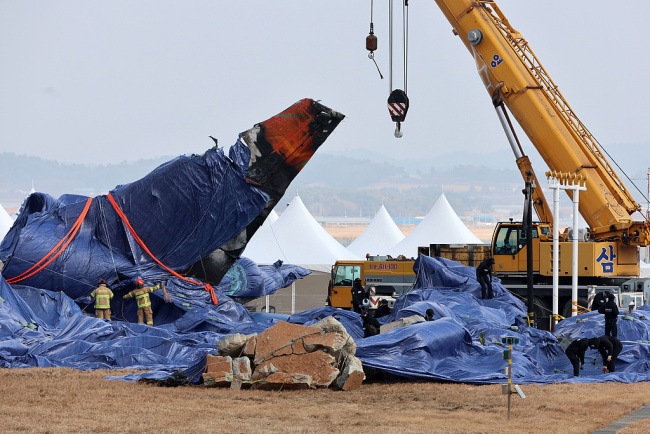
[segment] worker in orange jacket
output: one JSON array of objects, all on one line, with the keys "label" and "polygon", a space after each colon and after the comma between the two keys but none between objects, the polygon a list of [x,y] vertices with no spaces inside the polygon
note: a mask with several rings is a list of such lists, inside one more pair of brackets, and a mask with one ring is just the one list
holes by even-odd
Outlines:
[{"label": "worker in orange jacket", "polygon": [[99,285],[90,295],[95,301],[94,307],[97,318],[102,319],[110,320],[111,316],[110,301],[113,297],[113,293],[106,285],[106,280],[100,279],[98,283]]},{"label": "worker in orange jacket", "polygon": [[148,293],[158,290],[161,286],[157,285],[153,287],[145,287],[142,279],[138,278],[136,281],[136,288],[125,295],[124,295],[123,299],[136,298],[138,309],[137,313],[138,317],[138,324],[142,324],[146,316],[146,324],[153,327],[153,313],[151,307],[151,301]]}]

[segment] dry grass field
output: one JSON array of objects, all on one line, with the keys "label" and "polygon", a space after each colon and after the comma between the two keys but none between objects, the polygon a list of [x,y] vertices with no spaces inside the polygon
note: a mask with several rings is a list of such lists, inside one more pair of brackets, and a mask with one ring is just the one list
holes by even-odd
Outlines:
[{"label": "dry grass field", "polygon": [[[501,394],[501,385],[446,384],[422,382],[365,383],[359,390],[345,392],[323,389],[300,391],[284,390],[280,391],[236,390],[188,386],[168,388],[148,384],[103,380],[104,376],[123,374],[128,372],[84,371],[56,368],[0,369],[0,426],[3,432],[220,432],[237,433],[260,432],[346,432],[364,433],[379,432],[394,433],[413,432],[424,433],[549,433],[591,433],[650,403],[650,383],[624,384],[619,383],[533,386],[522,386],[527,398],[512,397],[511,421],[507,420],[507,397]],[[629,433],[650,432],[650,420],[643,420],[618,432]]]}]

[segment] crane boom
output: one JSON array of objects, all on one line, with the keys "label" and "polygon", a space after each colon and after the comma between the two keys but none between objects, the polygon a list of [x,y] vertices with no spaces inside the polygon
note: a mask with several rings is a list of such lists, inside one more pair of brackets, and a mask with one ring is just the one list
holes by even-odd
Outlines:
[{"label": "crane boom", "polygon": [[570,173],[581,173],[587,176],[587,190],[580,195],[579,211],[589,226],[591,235],[596,241],[614,240],[620,243],[645,246],[650,244],[650,227],[647,222],[634,222],[631,215],[641,209],[610,165],[597,141],[578,118],[520,33],[513,28],[493,0],[435,0],[438,6],[475,59],[479,74],[491,96],[497,92],[548,166],[551,171]]}]

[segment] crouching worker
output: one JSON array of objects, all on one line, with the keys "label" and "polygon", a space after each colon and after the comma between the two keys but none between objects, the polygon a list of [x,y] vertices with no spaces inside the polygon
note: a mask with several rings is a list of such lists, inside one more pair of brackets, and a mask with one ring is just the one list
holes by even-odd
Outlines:
[{"label": "crouching worker", "polygon": [[584,357],[586,352],[589,347],[589,339],[585,338],[575,340],[566,348],[565,353],[571,362],[573,366],[573,375],[577,377],[579,376],[579,369],[584,369]]},{"label": "crouching worker", "polygon": [[134,297],[137,302],[138,312],[137,310],[138,324],[142,324],[145,316],[146,318],[146,324],[153,327],[153,315],[151,307],[151,301],[149,295],[150,292],[154,292],[160,288],[160,284],[153,287],[145,287],[142,279],[136,279],[136,288],[125,295],[123,298],[128,299]]},{"label": "crouching worker", "polygon": [[622,349],[622,344],[620,340],[614,337],[604,335],[597,338],[593,338],[589,339],[589,344],[590,348],[598,350],[602,356],[603,362],[603,372],[615,372],[615,362]]},{"label": "crouching worker", "polygon": [[111,316],[110,301],[113,297],[113,293],[106,285],[106,280],[100,279],[98,283],[99,285],[90,295],[95,301],[94,307],[97,318],[101,319],[110,320]]},{"label": "crouching worker", "polygon": [[381,326],[377,319],[372,316],[367,308],[364,308],[361,317],[363,324],[364,338],[380,334],[380,328]]}]

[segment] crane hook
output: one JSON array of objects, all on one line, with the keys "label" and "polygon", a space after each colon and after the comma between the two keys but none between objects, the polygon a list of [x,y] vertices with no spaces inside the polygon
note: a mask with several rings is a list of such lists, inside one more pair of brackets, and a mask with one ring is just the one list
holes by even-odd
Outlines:
[{"label": "crane hook", "polygon": [[370,30],[369,34],[366,38],[366,49],[369,51],[368,56],[374,63],[376,67],[381,79],[383,79],[383,75],[381,73],[377,63],[374,57],[374,51],[377,50],[377,38],[374,34],[373,28],[373,24],[371,21],[370,26]]},{"label": "crane hook", "polygon": [[396,125],[395,133],[394,134],[395,138],[400,138],[404,135],[403,134],[401,130],[401,123],[399,122],[397,122]]},{"label": "crane hook", "polygon": [[388,99],[388,107],[391,118],[392,121],[397,123],[395,134],[395,138],[401,138],[403,135],[401,131],[401,124],[405,119],[409,106],[409,100],[405,92],[400,89],[394,89],[391,93]]}]

